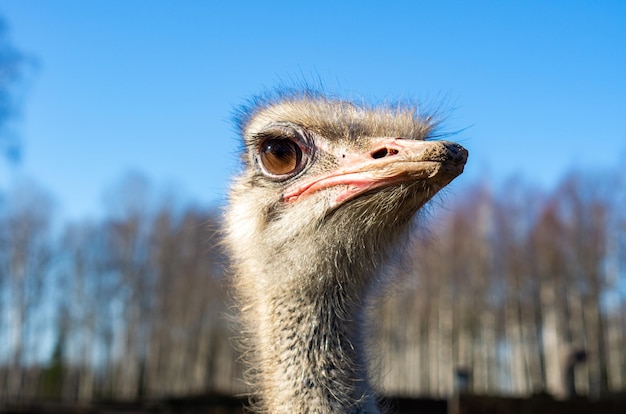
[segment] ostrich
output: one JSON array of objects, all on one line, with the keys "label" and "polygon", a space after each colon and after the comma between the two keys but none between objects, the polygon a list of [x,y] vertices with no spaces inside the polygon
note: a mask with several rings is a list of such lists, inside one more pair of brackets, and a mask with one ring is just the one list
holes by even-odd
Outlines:
[{"label": "ostrich", "polygon": [[243,169],[232,185],[226,217],[225,243],[232,257],[234,288],[242,321],[254,410],[261,413],[379,413],[380,409],[367,377],[368,362],[364,352],[367,305],[382,291],[388,277],[380,272],[381,265],[392,256],[393,247],[406,240],[412,217],[435,194],[463,171],[468,153],[461,145],[444,141],[431,141],[434,125],[432,118],[422,116],[411,106],[371,106],[331,98],[319,93],[304,91],[260,99],[241,111],[238,121],[244,145]]}]

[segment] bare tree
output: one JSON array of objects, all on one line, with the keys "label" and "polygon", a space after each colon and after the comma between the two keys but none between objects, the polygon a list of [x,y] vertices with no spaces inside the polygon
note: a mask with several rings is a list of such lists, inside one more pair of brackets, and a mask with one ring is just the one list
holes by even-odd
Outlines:
[{"label": "bare tree", "polygon": [[2,381],[5,385],[6,394],[14,397],[31,396],[36,388],[36,373],[31,372],[35,377],[26,374],[25,368],[34,365],[36,352],[39,348],[39,335],[48,322],[41,311],[42,295],[44,288],[45,276],[50,268],[53,255],[53,248],[50,229],[52,212],[52,201],[46,193],[31,183],[26,183],[17,187],[7,196],[8,202],[0,217],[0,245],[2,249],[0,260],[0,278],[4,281],[3,285],[5,294],[0,311],[4,317],[4,332],[8,346],[5,352],[9,355],[10,367]]},{"label": "bare tree", "polygon": [[[152,333],[148,377],[151,392],[158,394],[169,394],[187,392],[200,392],[210,388],[217,379],[215,365],[220,349],[218,342],[226,342],[225,331],[220,316],[225,310],[224,293],[221,281],[223,271],[221,255],[216,244],[215,228],[217,224],[213,214],[190,208],[178,213],[164,204],[153,221],[151,237],[152,247],[151,262],[156,274],[154,315],[158,315],[155,319]],[[165,376],[171,380],[165,383],[159,380]],[[226,360],[232,360],[232,355],[226,355]]]},{"label": "bare tree", "polygon": [[114,296],[115,286],[110,286],[112,280],[104,271],[102,261],[104,245],[100,225],[88,222],[68,224],[60,241],[62,245],[61,290],[64,294],[58,304],[59,314],[58,328],[62,334],[58,337],[66,341],[63,348],[70,354],[63,362],[67,368],[72,367],[64,381],[62,397],[66,399],[75,399],[81,401],[90,401],[96,391],[97,381],[98,354],[105,350],[99,358],[106,360],[107,331],[111,329],[109,324],[113,316],[111,306]]}]

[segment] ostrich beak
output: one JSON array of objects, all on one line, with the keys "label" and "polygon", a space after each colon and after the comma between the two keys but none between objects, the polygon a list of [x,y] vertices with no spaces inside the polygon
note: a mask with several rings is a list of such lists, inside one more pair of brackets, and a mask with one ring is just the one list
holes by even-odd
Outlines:
[{"label": "ostrich beak", "polygon": [[442,188],[463,172],[469,152],[459,144],[446,141],[427,141],[396,138],[382,138],[377,140],[369,151],[349,156],[342,154],[335,154],[340,164],[338,169],[296,184],[288,188],[283,194],[284,201],[291,203],[323,189],[340,186],[345,186],[333,200],[338,204],[372,190],[397,184],[421,181],[426,182],[436,191]]}]

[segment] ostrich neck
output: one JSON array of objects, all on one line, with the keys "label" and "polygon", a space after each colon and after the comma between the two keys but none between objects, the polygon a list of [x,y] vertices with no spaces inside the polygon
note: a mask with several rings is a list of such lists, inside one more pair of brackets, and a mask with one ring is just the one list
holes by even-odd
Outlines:
[{"label": "ostrich neck", "polygon": [[309,280],[326,281],[328,286],[290,287],[288,283],[277,290],[274,286],[265,293],[264,300],[257,301],[257,309],[252,308],[256,342],[260,345],[257,350],[258,385],[265,411],[273,413],[378,413],[376,401],[367,379],[367,364],[360,330],[365,297],[365,288],[355,291],[355,287],[337,283],[336,275],[322,275],[306,275]]}]

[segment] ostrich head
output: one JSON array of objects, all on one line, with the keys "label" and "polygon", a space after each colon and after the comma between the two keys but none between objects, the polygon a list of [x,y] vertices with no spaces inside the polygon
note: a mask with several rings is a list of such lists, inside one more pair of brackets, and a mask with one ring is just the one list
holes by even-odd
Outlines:
[{"label": "ostrich head", "polygon": [[430,140],[434,126],[430,117],[421,117],[414,107],[361,105],[310,93],[299,93],[261,101],[244,111],[239,121],[244,145],[244,169],[232,186],[226,221],[226,243],[231,253],[235,275],[234,283],[247,338],[254,390],[259,402],[258,410],[268,412],[377,412],[376,403],[368,384],[363,353],[363,308],[379,281],[379,270],[391,251],[403,238],[415,213],[442,188],[462,172],[468,153],[459,144]]}]

